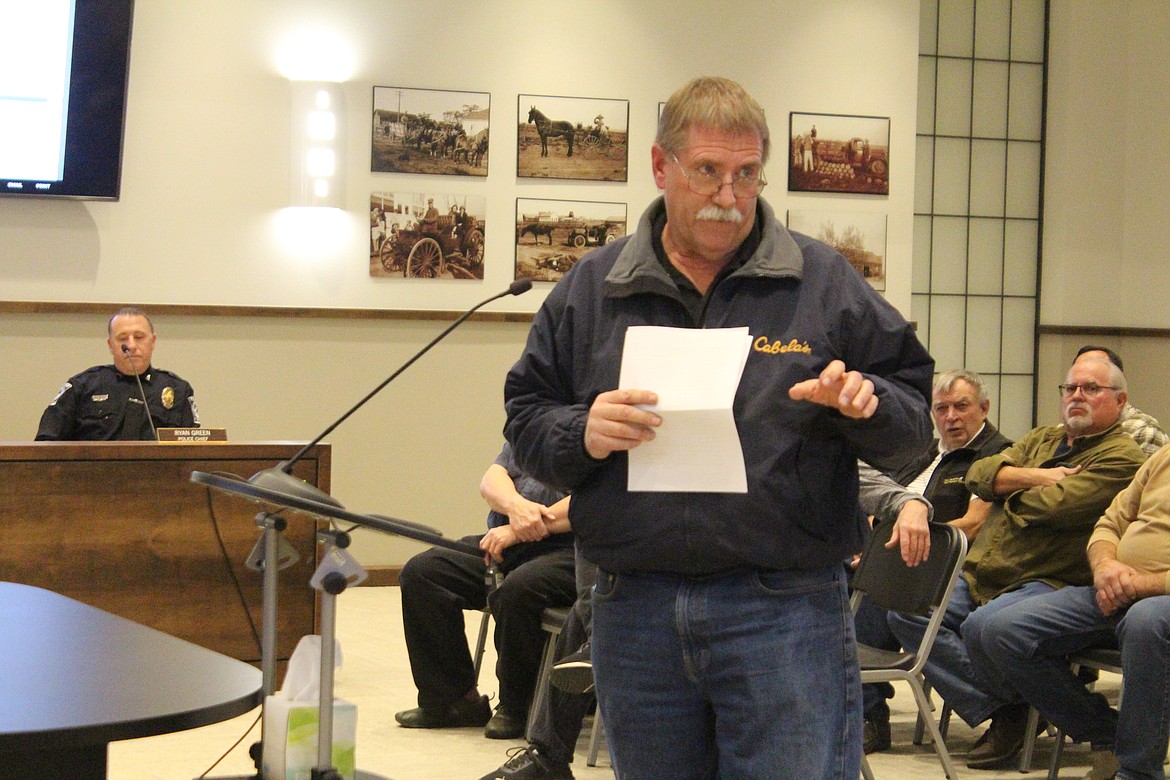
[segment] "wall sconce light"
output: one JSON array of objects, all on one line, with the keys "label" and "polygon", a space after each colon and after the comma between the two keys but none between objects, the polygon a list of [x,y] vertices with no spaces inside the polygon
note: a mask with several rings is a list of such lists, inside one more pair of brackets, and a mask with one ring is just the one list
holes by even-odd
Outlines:
[{"label": "wall sconce light", "polygon": [[293,81],[291,110],[292,124],[291,142],[292,154],[290,189],[290,205],[344,208],[345,172],[344,137],[344,103],[341,83]]}]

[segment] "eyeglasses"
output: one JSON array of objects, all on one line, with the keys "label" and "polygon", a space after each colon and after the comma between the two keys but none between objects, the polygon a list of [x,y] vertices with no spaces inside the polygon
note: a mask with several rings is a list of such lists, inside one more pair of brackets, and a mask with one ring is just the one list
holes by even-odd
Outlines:
[{"label": "eyeglasses", "polygon": [[1061,384],[1057,386],[1063,398],[1072,398],[1079,389],[1086,399],[1091,399],[1097,397],[1102,391],[1107,390],[1115,391],[1120,389],[1114,386],[1104,386],[1093,383],[1085,384]]},{"label": "eyeglasses", "polygon": [[[722,174],[717,174],[702,170],[689,171],[681,164],[676,155],[672,154],[673,159],[687,181],[689,189],[696,194],[707,196],[716,195],[726,183]],[[734,175],[730,184],[736,198],[749,198],[757,196],[768,183],[759,168],[744,168]]]}]

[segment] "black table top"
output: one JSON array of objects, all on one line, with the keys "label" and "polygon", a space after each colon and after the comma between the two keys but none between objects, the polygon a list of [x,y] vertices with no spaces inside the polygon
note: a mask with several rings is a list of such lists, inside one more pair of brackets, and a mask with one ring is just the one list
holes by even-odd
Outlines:
[{"label": "black table top", "polygon": [[262,673],[253,666],[41,588],[0,581],[0,750],[29,750],[98,744],[195,728],[241,715],[262,703]]}]

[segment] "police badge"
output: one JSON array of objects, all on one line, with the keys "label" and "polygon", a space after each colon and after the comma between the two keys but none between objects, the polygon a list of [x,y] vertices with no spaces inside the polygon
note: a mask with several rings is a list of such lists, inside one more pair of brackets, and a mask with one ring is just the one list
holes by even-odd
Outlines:
[{"label": "police badge", "polygon": [[168,386],[163,389],[161,395],[161,400],[164,407],[169,410],[173,407],[175,398],[173,388]]}]

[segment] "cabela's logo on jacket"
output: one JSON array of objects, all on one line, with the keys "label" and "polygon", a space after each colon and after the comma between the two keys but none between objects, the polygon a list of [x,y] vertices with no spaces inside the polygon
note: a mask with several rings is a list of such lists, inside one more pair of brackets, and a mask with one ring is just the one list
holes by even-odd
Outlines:
[{"label": "cabela's logo on jacket", "polygon": [[786,343],[779,340],[771,341],[765,336],[759,336],[753,344],[753,349],[756,351],[774,355],[778,354],[791,353],[811,354],[812,350],[810,346],[807,342],[800,342],[796,339],[792,339]]}]

